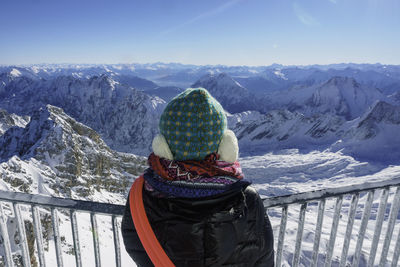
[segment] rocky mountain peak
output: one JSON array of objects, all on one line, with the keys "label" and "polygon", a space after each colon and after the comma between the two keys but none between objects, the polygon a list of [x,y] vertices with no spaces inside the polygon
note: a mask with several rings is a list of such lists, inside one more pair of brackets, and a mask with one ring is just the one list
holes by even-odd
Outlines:
[{"label": "rocky mountain peak", "polygon": [[4,132],[8,130],[10,128],[15,126],[20,127],[25,127],[25,126],[29,121],[29,116],[19,116],[15,114],[11,114],[6,111],[7,110],[0,109],[0,136],[4,134]]},{"label": "rocky mountain peak", "polygon": [[370,111],[364,116],[364,119],[360,122],[359,126],[363,125],[365,123],[369,122],[378,123],[383,122],[391,124],[400,124],[400,106],[395,106],[384,101],[377,101]]},{"label": "rocky mountain peak", "polygon": [[342,116],[348,120],[351,120],[360,116],[377,100],[381,100],[386,97],[376,88],[361,85],[353,78],[336,76],[330,79],[316,88],[310,99],[305,104],[312,110],[308,113],[330,113]]},{"label": "rocky mountain peak", "polygon": [[340,86],[341,87],[345,86],[345,85],[353,87],[358,87],[361,85],[352,77],[334,76],[326,82],[323,86],[326,85]]},{"label": "rocky mountain peak", "polygon": [[5,180],[10,186],[18,180],[19,187],[10,190],[19,190],[60,196],[93,199],[97,192],[104,190],[110,193],[116,193],[122,196],[126,193],[127,187],[133,177],[137,176],[143,170],[144,162],[142,158],[129,154],[115,152],[108,147],[97,132],[70,117],[60,108],[48,105],[32,113],[31,120],[25,128],[14,127],[8,130],[0,139],[0,155],[1,161],[0,170]]},{"label": "rocky mountain peak", "polygon": [[208,90],[216,91],[220,91],[225,88],[230,88],[228,89],[236,88],[240,88],[247,91],[247,89],[246,89],[242,86],[230,76],[228,74],[224,73],[217,73],[215,74],[209,74],[205,75],[198,80],[192,87],[202,87],[206,86],[211,88]]},{"label": "rocky mountain peak", "polygon": [[249,92],[246,88],[241,85],[226,73],[222,73],[218,74],[209,74],[204,76],[190,87],[202,87],[208,90],[222,105],[226,110],[232,113],[243,112],[243,111],[254,110],[256,106],[254,98]]},{"label": "rocky mountain peak", "polygon": [[30,114],[39,108],[48,104],[63,108],[68,115],[96,130],[112,148],[121,151],[144,155],[149,153],[152,139],[158,131],[158,120],[166,102],[156,97],[151,97],[144,93],[129,86],[117,82],[107,75],[95,76],[88,79],[84,78],[77,78],[70,76],[60,76],[51,80],[42,80],[30,81],[23,84],[11,84],[5,87],[6,93],[4,98],[0,98],[0,105],[9,111],[19,114]]}]

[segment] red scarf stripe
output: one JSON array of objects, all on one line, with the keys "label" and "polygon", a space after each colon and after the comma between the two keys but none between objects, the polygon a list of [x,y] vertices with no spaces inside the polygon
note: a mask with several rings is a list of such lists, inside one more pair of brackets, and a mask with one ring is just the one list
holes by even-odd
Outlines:
[{"label": "red scarf stripe", "polygon": [[242,179],[243,175],[240,166],[239,162],[230,163],[218,160],[219,159],[219,155],[215,153],[208,155],[204,160],[198,161],[193,160],[181,161],[173,161],[159,157],[153,153],[151,153],[148,159],[149,166],[161,177],[168,180],[189,180],[201,177],[228,176]]}]

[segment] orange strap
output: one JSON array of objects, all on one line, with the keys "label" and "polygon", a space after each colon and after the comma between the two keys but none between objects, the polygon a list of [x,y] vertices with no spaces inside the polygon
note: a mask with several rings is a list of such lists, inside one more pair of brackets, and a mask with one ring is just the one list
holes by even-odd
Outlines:
[{"label": "orange strap", "polygon": [[135,180],[130,191],[129,196],[131,215],[137,232],[140,240],[144,248],[155,267],[173,267],[175,266],[169,258],[161,246],[156,237],[152,229],[147,217],[144,207],[143,203],[142,192],[144,180],[143,176],[141,176]]}]

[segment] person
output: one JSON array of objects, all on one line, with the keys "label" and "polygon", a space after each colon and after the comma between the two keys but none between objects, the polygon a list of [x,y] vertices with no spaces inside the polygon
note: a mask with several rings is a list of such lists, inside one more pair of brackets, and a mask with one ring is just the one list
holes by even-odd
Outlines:
[{"label": "person", "polygon": [[[159,123],[160,134],[155,137],[152,144],[153,153],[148,158],[149,167],[144,173],[143,201],[146,215],[153,231],[162,248],[175,266],[241,266],[245,267],[258,266],[274,266],[273,236],[270,221],[264,209],[262,200],[256,191],[244,177],[238,161],[238,142],[233,132],[227,128],[227,118],[221,105],[204,88],[189,88],[171,100],[162,113]],[[133,222],[128,198],[125,213],[121,224],[123,240],[128,253],[138,266],[154,266],[143,247]]]}]

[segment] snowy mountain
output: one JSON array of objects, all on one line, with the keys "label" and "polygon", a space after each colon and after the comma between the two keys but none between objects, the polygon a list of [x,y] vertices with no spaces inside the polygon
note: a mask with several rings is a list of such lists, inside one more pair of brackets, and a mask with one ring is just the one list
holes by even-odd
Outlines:
[{"label": "snowy mountain", "polygon": [[387,98],[378,89],[359,84],[354,78],[342,77],[333,77],[327,81],[309,86],[307,85],[297,85],[285,90],[281,90],[267,95],[264,101],[271,110],[284,108],[293,111],[301,112],[307,116],[311,116],[321,114],[330,114],[340,116],[348,120],[353,119],[361,115],[377,100],[384,100]]},{"label": "snowy mountain", "polygon": [[243,87],[247,88],[251,93],[257,95],[262,96],[277,90],[283,89],[289,86],[291,84],[285,80],[280,78],[274,79],[271,80],[264,77],[258,76],[254,77],[233,77],[236,81],[240,83]]},{"label": "snowy mountain", "polygon": [[244,112],[232,114],[226,112],[227,119],[228,123],[228,128],[234,128],[237,124],[242,123],[244,123],[248,121],[259,121],[263,119],[265,115],[257,111],[246,111]]},{"label": "snowy mountain", "polygon": [[[322,147],[327,147],[338,138],[338,133],[345,122],[345,120],[337,116],[322,115],[311,117],[306,117],[302,114],[297,112],[291,112],[287,110],[275,110],[255,119],[251,119],[241,120],[238,118],[236,124],[231,123],[235,120],[229,118],[230,126],[237,136],[241,150],[245,155],[258,154],[264,152],[290,148],[308,149]],[[233,117],[239,117],[235,113]]]},{"label": "snowy mountain", "polygon": [[400,106],[395,106],[383,101],[378,101],[371,110],[367,113],[349,129],[345,132],[341,140],[332,146],[332,150],[335,151],[342,150],[343,153],[349,154],[358,158],[389,163],[399,163],[400,155]]},{"label": "snowy mountain", "polygon": [[60,76],[51,80],[33,80],[25,77],[21,77],[10,82],[6,87],[0,99],[0,107],[18,114],[29,114],[41,107],[49,104],[63,108],[67,114],[71,115],[75,119],[91,127],[100,133],[103,139],[114,149],[125,152],[131,152],[144,155],[150,151],[150,144],[152,139],[158,131],[158,119],[165,105],[165,101],[156,97],[151,97],[146,94],[131,87],[118,83],[105,74],[87,79],[75,78],[71,76]]},{"label": "snowy mountain", "polygon": [[[192,78],[202,76],[192,87],[206,87],[222,104],[228,113],[232,113],[228,117],[229,123],[241,137],[240,142],[248,147],[263,146],[254,150],[277,149],[288,147],[319,148],[328,146],[342,138],[344,133],[355,124],[355,120],[371,110],[371,106],[377,101],[385,101],[397,106],[400,98],[394,93],[389,98],[373,85],[396,85],[400,68],[396,66],[373,64],[346,64],[302,66],[289,66],[275,65],[258,67],[238,66],[198,66],[192,65],[155,63],[148,64],[82,65],[40,65],[20,67],[3,67],[1,76],[2,88],[0,96],[0,108],[19,115],[26,115],[48,104],[59,106],[75,119],[95,129],[112,149],[144,155],[149,154],[151,141],[157,130],[157,121],[166,102],[183,90],[177,86],[158,87],[154,81],[163,80],[167,83],[189,82]],[[136,83],[141,85],[143,92],[131,86]]]},{"label": "snowy mountain", "polygon": [[172,98],[176,96],[180,93],[184,91],[184,89],[178,87],[172,86],[160,86],[162,87],[157,87],[153,89],[145,91],[145,93],[151,96],[156,96],[162,99],[167,102],[169,102]]},{"label": "snowy mountain", "polygon": [[276,68],[268,68],[259,75],[273,82],[278,82],[280,85],[284,79],[287,84],[292,85],[302,83],[300,84],[310,85],[323,82],[335,76],[348,77],[353,78],[363,85],[379,88],[386,94],[392,93],[399,88],[400,84],[399,73],[400,75],[400,70],[399,66],[393,65],[367,64],[334,64],[330,65],[321,65],[299,66],[280,66]]},{"label": "snowy mountain", "polygon": [[29,117],[27,116],[19,116],[15,114],[9,114],[7,111],[0,109],[0,136],[4,134],[8,129],[15,126],[18,127],[25,127],[26,125],[29,121]]},{"label": "snowy mountain", "polygon": [[397,105],[400,105],[400,91],[397,91],[397,92],[393,94],[388,97],[389,101],[392,102]]},{"label": "snowy mountain", "polygon": [[360,117],[351,121],[347,121],[343,117],[330,114],[307,116],[297,112],[291,112],[287,110],[276,110],[263,115],[257,112],[248,112],[246,118],[246,113],[234,114],[228,116],[229,127],[234,131],[238,138],[241,149],[242,155],[260,155],[265,152],[278,151],[284,149],[299,149],[303,151],[307,151],[316,149],[321,150],[329,149],[335,152],[339,151],[362,160],[370,160],[387,164],[398,164],[400,157],[400,139],[398,134],[400,130],[400,106],[395,106],[379,100],[373,107]]},{"label": "snowy mountain", "polygon": [[235,113],[244,111],[253,110],[257,107],[255,99],[249,91],[228,75],[224,73],[216,75],[212,74],[204,76],[191,86],[195,88],[198,87],[202,87],[206,89],[220,102],[224,109],[231,113]]},{"label": "snowy mountain", "polygon": [[346,119],[350,120],[360,116],[366,111],[368,107],[372,105],[375,101],[385,99],[384,95],[378,90],[370,87],[362,86],[352,78],[342,77],[333,77],[328,81],[317,87],[313,94],[306,102],[305,113],[311,114],[320,113],[324,114],[329,113],[345,117]]},{"label": "snowy mountain", "polygon": [[112,79],[120,83],[121,84],[127,85],[136,89],[145,91],[153,89],[159,87],[157,84],[151,81],[136,76],[130,75],[122,75],[115,74],[111,75],[108,75],[112,77]]},{"label": "snowy mountain", "polygon": [[[77,65],[41,65],[20,67],[0,67],[0,107],[6,110],[0,110],[0,189],[123,204],[131,181],[144,169],[145,158],[110,150],[107,144],[118,150],[147,155],[153,137],[157,130],[158,118],[167,101],[182,90],[176,85],[191,84],[198,78],[226,107],[229,127],[238,135],[241,155],[240,161],[245,175],[264,197],[381,180],[394,179],[400,175],[400,166],[400,138],[400,103],[399,88],[400,67],[376,64],[341,64],[322,66],[286,66],[278,65],[258,67],[202,66],[155,63],[153,64]],[[308,266],[312,250],[315,221],[318,207],[310,203],[307,208],[300,265]],[[298,224],[298,207],[290,207],[283,256],[284,265],[291,265]],[[107,266],[114,265],[114,258],[107,253],[113,250],[112,232],[108,219],[99,219],[100,244],[102,248],[102,262]],[[65,265],[74,263],[69,216],[60,211],[60,227]],[[83,258],[83,265],[88,266],[93,263],[92,247],[86,245],[92,242],[90,217],[79,216],[82,248],[90,250]],[[335,201],[327,199],[318,264],[323,264],[323,255],[328,244]],[[44,228],[47,266],[56,266],[50,219]],[[375,198],[364,242],[367,246],[372,242],[379,200]],[[346,209],[350,208],[350,199],[343,198],[343,216],[340,220],[336,244],[342,244],[345,237]],[[10,236],[16,236],[16,227],[8,205],[4,205]],[[280,211],[269,210],[275,236],[279,235]],[[23,216],[32,233],[31,210],[25,210]],[[123,266],[132,264],[129,257],[122,252]],[[357,212],[355,219],[355,230],[360,225],[361,213]],[[333,264],[337,264],[341,251],[335,250]],[[364,206],[366,196],[361,193],[359,207]],[[42,209],[42,219],[50,218],[49,212]],[[30,249],[34,250],[34,238],[30,237]],[[390,245],[389,256],[393,255],[395,245]],[[19,249],[12,239],[12,252]],[[389,202],[393,203],[394,189],[389,196]],[[355,244],[357,235],[353,235],[351,243]],[[351,248],[348,257],[355,256]],[[363,251],[362,260],[368,254]]]},{"label": "snowy mountain", "polygon": [[76,121],[64,113],[62,109],[47,104],[46,107],[34,112],[30,121],[25,128],[17,127],[10,128],[0,139],[0,173],[2,177],[0,184],[1,190],[18,191],[55,196],[113,202],[122,202],[125,195],[127,188],[131,181],[135,177],[143,170],[144,162],[142,158],[129,154],[119,153],[111,150],[94,130]]}]

